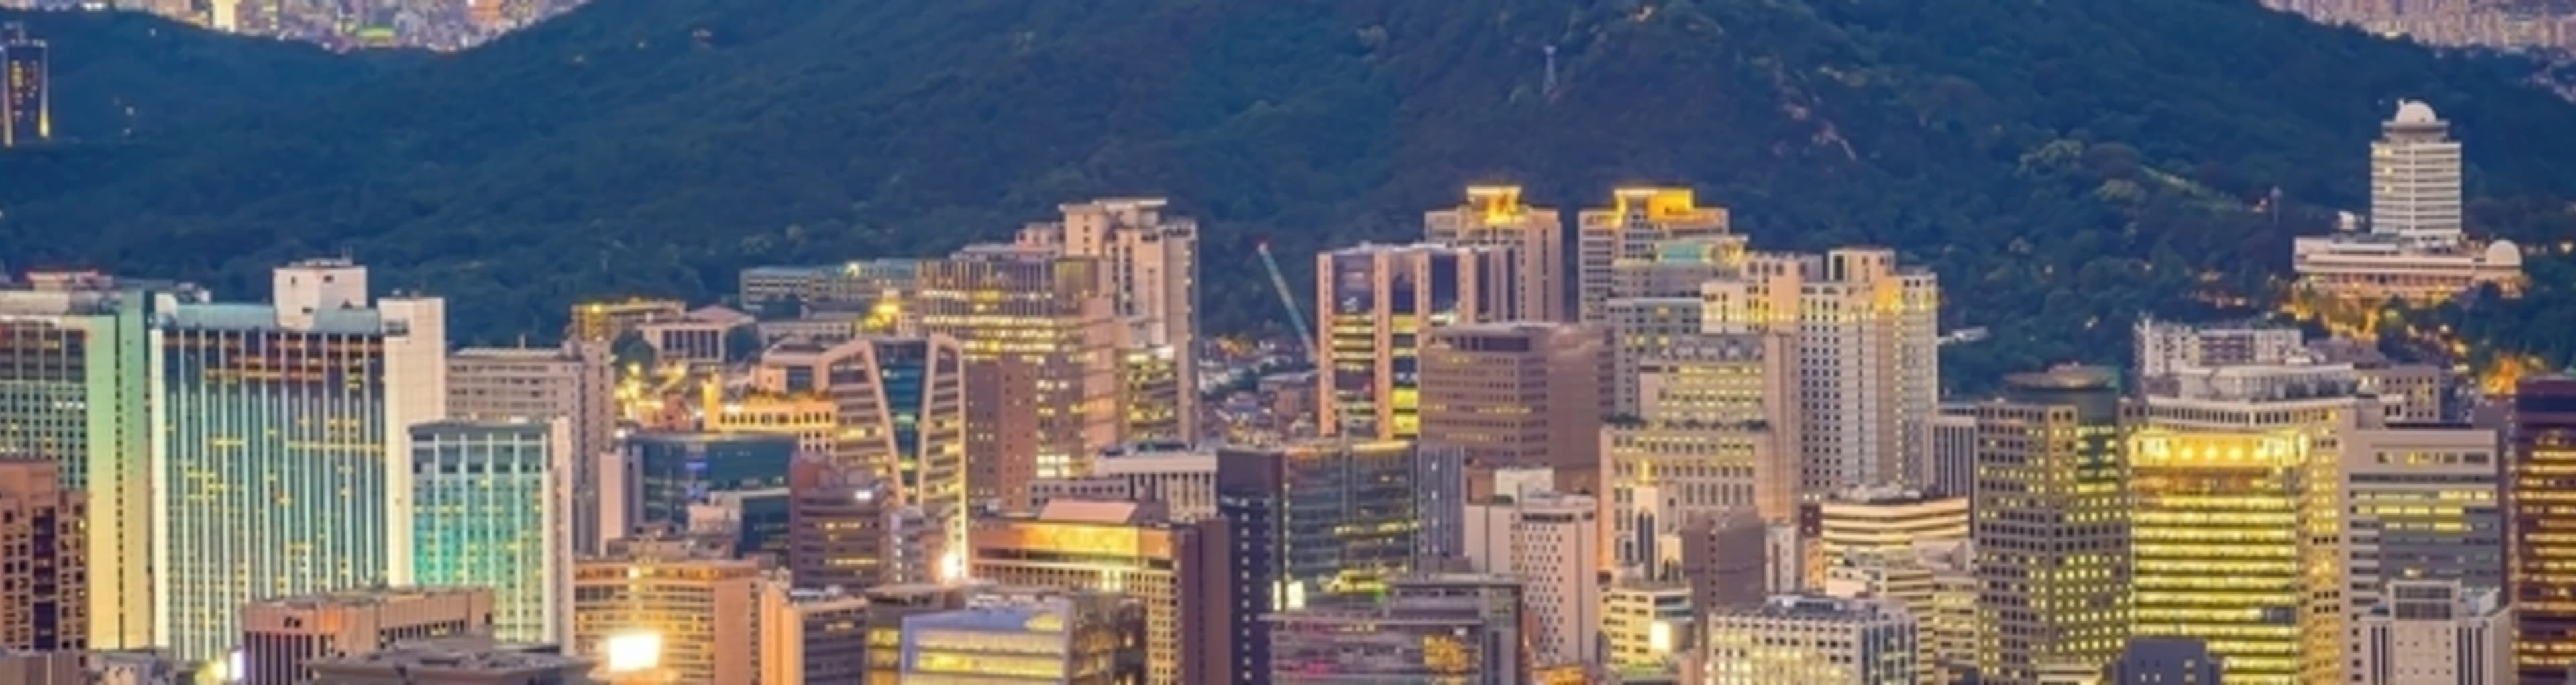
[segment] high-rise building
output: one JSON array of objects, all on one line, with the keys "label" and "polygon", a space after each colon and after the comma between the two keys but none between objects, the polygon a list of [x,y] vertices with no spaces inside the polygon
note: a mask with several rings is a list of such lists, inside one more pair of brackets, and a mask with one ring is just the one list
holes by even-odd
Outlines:
[{"label": "high-rise building", "polygon": [[611,555],[580,561],[575,573],[573,653],[597,659],[606,675],[714,685],[754,685],[758,670],[758,589],[762,581],[757,562],[714,558],[666,541],[633,541],[625,545],[612,545]]},{"label": "high-rise building", "polygon": [[785,583],[769,582],[762,585],[760,599],[759,660],[761,685],[804,685],[808,683],[859,684],[866,674],[869,602],[862,596],[836,589],[796,589]]},{"label": "high-rise building", "polygon": [[1692,190],[1685,187],[1631,187],[1615,189],[1611,207],[1583,210],[1578,216],[1579,270],[1579,316],[1583,322],[1605,321],[1609,301],[1613,296],[1613,269],[1620,260],[1652,259],[1660,245],[1672,240],[1729,235],[1729,213],[1724,207],[1701,207],[1695,204]]},{"label": "high-rise building", "polygon": [[2462,235],[2462,145],[2448,136],[2448,126],[2428,104],[2409,100],[2400,102],[2394,116],[2383,124],[2383,137],[2371,145],[2371,233],[2411,243],[2457,242]]},{"label": "high-rise building", "polygon": [[1220,449],[1217,459],[1217,503],[1234,543],[1231,625],[1227,635],[1236,647],[1235,683],[1266,684],[1270,640],[1260,616],[1304,606],[1310,595],[1363,593],[1414,570],[1419,559],[1455,556],[1463,545],[1464,489],[1463,462],[1455,452],[1419,448],[1409,443],[1324,440],[1277,447]]},{"label": "high-rise building", "polygon": [[[2399,425],[2356,430],[2342,439],[2340,510],[2344,514],[2345,594],[2355,617],[2365,616],[2384,600],[2382,590],[2393,581],[2453,581],[2472,590],[2501,590],[2506,581],[2507,522],[2503,500],[2505,458],[2497,431],[2460,425]],[[2350,648],[2356,653],[2365,647],[2357,643]]]},{"label": "high-rise building", "polygon": [[1459,248],[1487,247],[1511,250],[1518,274],[1516,305],[1502,319],[1533,321],[1570,321],[1565,305],[1569,288],[1565,255],[1568,240],[1560,213],[1555,209],[1524,204],[1519,186],[1492,185],[1467,187],[1465,201],[1452,208],[1425,212],[1425,238],[1428,242]]},{"label": "high-rise building", "polygon": [[2378,685],[2499,685],[2523,681],[2515,676],[2512,613],[2495,588],[2470,589],[2455,580],[2400,580],[2386,584],[2383,601],[2358,618],[2359,647],[2354,653],[2356,671],[2351,682]]},{"label": "high-rise building", "polygon": [[1468,556],[1480,572],[1517,578],[1524,582],[1524,607],[1534,626],[1531,636],[1533,655],[1539,665],[1588,664],[1601,661],[1597,648],[1602,620],[1602,587],[1598,577],[1602,528],[1597,520],[1598,506],[1591,497],[1539,491],[1467,506],[1465,533]]},{"label": "high-rise building", "polygon": [[82,493],[67,488],[59,463],[41,458],[0,456],[0,569],[8,580],[0,583],[0,651],[84,651],[88,642],[88,607],[84,601],[89,574],[84,561],[87,550],[80,518],[85,506]]},{"label": "high-rise building", "polygon": [[970,500],[999,502],[1006,509],[1027,510],[1029,480],[1084,476],[1094,455],[1124,442],[1125,410],[1119,353],[1122,333],[1114,296],[1105,289],[1104,262],[1096,258],[1055,256],[1045,249],[984,246],[922,264],[915,305],[924,331],[959,341],[965,363],[966,451]]},{"label": "high-rise building", "polygon": [[1152,506],[1127,502],[1057,501],[1033,516],[979,519],[972,534],[972,578],[1013,586],[1048,587],[1069,591],[1106,589],[1124,594],[1142,606],[1145,618],[1145,683],[1152,685],[1217,685],[1226,681],[1233,645],[1223,635],[1232,621],[1232,551],[1223,520],[1212,519],[1194,524],[1167,524]]},{"label": "high-rise building", "polygon": [[153,645],[151,557],[151,426],[148,322],[154,307],[202,298],[201,290],[127,281],[95,273],[37,273],[17,287],[0,286],[0,369],[10,370],[0,376],[0,456],[39,457],[59,462],[64,488],[84,493],[85,589],[90,649],[139,649]]},{"label": "high-rise building", "polygon": [[1676,674],[1691,645],[1695,644],[1694,630],[1696,622],[1689,585],[1678,582],[1649,581],[1614,583],[1603,593],[1602,630],[1606,652],[1602,662],[1615,673],[1640,676]]},{"label": "high-rise building", "polygon": [[386,297],[369,306],[366,270],[346,260],[324,259],[293,263],[274,271],[274,304],[184,303],[154,314],[152,371],[154,483],[153,602],[158,639],[177,658],[194,662],[220,658],[232,649],[241,606],[258,599],[409,582],[414,548],[411,425],[444,418],[447,404],[444,303],[437,298]]},{"label": "high-rise building", "polygon": [[420,424],[411,427],[413,489],[411,518],[416,545],[410,563],[413,582],[424,585],[484,588],[492,593],[493,637],[513,643],[560,643],[569,637],[573,547],[568,523],[574,466],[570,421],[558,417],[540,422],[448,421]]},{"label": "high-rise building", "polygon": [[1153,502],[1164,508],[1165,514],[1174,523],[1188,523],[1217,517],[1216,494],[1216,452],[1212,449],[1187,448],[1165,444],[1143,444],[1112,450],[1096,461],[1091,475],[1085,478],[1041,481],[1032,485],[1034,503],[1040,508],[1053,499],[1075,499]]},{"label": "high-rise building", "polygon": [[1392,582],[1384,602],[1373,604],[1322,606],[1268,614],[1261,619],[1272,642],[1263,646],[1259,676],[1234,682],[1282,685],[1327,685],[1362,682],[1435,682],[1462,685],[1512,685],[1533,682],[1534,668],[1525,643],[1533,622],[1523,613],[1519,581],[1497,576],[1447,574],[1402,578]]},{"label": "high-rise building", "polygon": [[2515,619],[2515,667],[2524,683],[2563,678],[2576,666],[2576,541],[2576,507],[2563,502],[2567,492],[2576,491],[2576,377],[2556,376],[2522,380],[2512,400],[2509,436],[2510,458],[2504,495],[2509,517],[2509,600]]},{"label": "high-rise building", "polygon": [[1930,478],[1930,423],[1938,401],[1937,326],[1940,294],[1935,275],[1918,267],[1900,267],[1893,250],[1849,247],[1818,255],[1761,255],[1751,258],[1740,277],[1709,282],[1702,289],[1706,327],[1710,332],[1768,332],[1794,335],[1789,353],[1770,358],[1772,373],[1794,377],[1802,493],[1810,497],[1854,486],[1920,483]]},{"label": "high-rise building", "polygon": [[484,588],[420,587],[415,588],[359,590],[258,600],[240,608],[240,671],[235,681],[252,685],[285,685],[316,682],[306,662],[317,659],[363,656],[402,642],[452,637],[493,637],[494,595]]},{"label": "high-rise building", "polygon": [[1916,621],[1901,609],[1875,601],[1783,594],[1756,606],[1712,608],[1705,634],[1708,670],[1705,682],[1715,685],[1758,685],[1774,683],[1834,683],[1867,684],[1916,682]]},{"label": "high-rise building", "polygon": [[789,481],[790,525],[786,563],[791,572],[793,587],[804,589],[841,589],[852,591],[901,582],[928,582],[924,577],[905,578],[902,540],[898,534],[898,505],[891,487],[864,469],[842,467],[814,454],[799,456],[792,465]]},{"label": "high-rise building", "polygon": [[1767,521],[1787,521],[1794,515],[1797,487],[1794,412],[1790,375],[1773,373],[1772,357],[1786,354],[1786,335],[1732,334],[1683,336],[1641,366],[1639,416],[1613,421],[1601,434],[1609,563],[1618,568],[1652,567],[1679,551],[1656,542],[1694,520],[1716,518],[1738,510],[1754,512]]},{"label": "high-rise building", "polygon": [[2217,685],[2223,682],[2223,661],[2212,654],[2202,640],[2187,638],[2158,637],[2141,637],[2132,639],[2116,660],[2105,668],[2102,679],[2105,685]]},{"label": "high-rise building", "polygon": [[598,467],[603,456],[615,452],[616,418],[615,373],[607,344],[570,344],[557,348],[464,348],[449,354],[449,416],[462,420],[565,419],[570,423],[571,439],[568,455],[574,464],[568,483],[572,496],[567,517],[576,551],[596,552],[601,539],[598,515],[600,499]]},{"label": "high-rise building", "polygon": [[1496,469],[1543,466],[1554,470],[1558,492],[1596,492],[1600,486],[1600,435],[1603,413],[1604,340],[1599,329],[1577,324],[1530,322],[1454,325],[1427,330],[1420,356],[1419,394],[1422,445],[1460,449],[1475,473],[1484,474]]},{"label": "high-rise building", "polygon": [[2380,412],[2373,401],[2357,396],[2357,381],[2350,367],[2335,365],[2250,365],[2186,371],[2176,394],[2147,396],[2131,433],[2129,487],[2133,574],[2132,635],[2200,639],[2226,664],[2229,683],[2308,683],[2341,681],[2345,675],[2348,613],[2342,567],[2345,562],[2340,469],[2343,450],[2359,421],[2376,422]]},{"label": "high-rise building", "polygon": [[1132,601],[1111,592],[997,589],[975,592],[963,608],[903,617],[899,644],[902,657],[900,683],[985,683],[993,685],[1119,685],[1145,681],[1144,610]]},{"label": "high-rise building", "polygon": [[1725,606],[1748,606],[1760,604],[1772,595],[1774,561],[1769,539],[1771,527],[1747,507],[1720,515],[1691,519],[1684,524],[1680,534],[1682,565],[1680,576],[1692,585],[1692,605],[1702,610]]},{"label": "high-rise building", "polygon": [[1612,267],[1609,298],[1602,305],[1603,314],[1596,323],[1609,330],[1613,373],[1611,404],[1615,414],[1638,414],[1641,391],[1636,383],[1642,362],[1666,354],[1673,344],[1704,332],[1705,322],[1702,288],[1708,281],[1739,277],[1751,256],[1745,236],[1711,235],[1662,241],[1648,258],[1620,258]]},{"label": "high-rise building", "polygon": [[936,335],[919,338],[859,337],[827,348],[793,341],[774,347],[762,359],[757,383],[765,390],[789,396],[822,396],[836,406],[830,458],[840,468],[867,470],[877,482],[891,484],[900,505],[919,507],[942,533],[930,553],[942,559],[963,548],[968,505],[967,470],[966,365],[962,349],[953,338]]},{"label": "high-rise building", "polygon": [[1839,565],[1851,558],[1869,554],[1892,553],[1910,554],[1915,545],[1967,541],[1971,534],[1969,497],[1933,498],[1919,492],[1882,488],[1862,488],[1844,491],[1820,504],[1820,558],[1827,567]]},{"label": "high-rise building", "polygon": [[1155,405],[1154,415],[1171,415],[1170,430],[1128,436],[1134,440],[1176,440],[1191,444],[1199,441],[1197,375],[1198,225],[1193,219],[1163,214],[1168,202],[1162,198],[1106,198],[1060,205],[1061,222],[1030,225],[1019,234],[1020,245],[1046,247],[1066,256],[1098,258],[1105,270],[1115,312],[1125,325],[1131,367],[1140,362],[1170,368],[1170,384],[1179,390],[1168,397],[1169,403],[1131,403]]},{"label": "high-rise building", "polygon": [[1521,319],[1521,272],[1511,247],[1453,247],[1429,244],[1402,246],[1365,244],[1317,255],[1319,424],[1324,434],[1347,434],[1359,439],[1410,439],[1420,434],[1422,354],[1425,337],[1434,329],[1465,324]]},{"label": "high-rise building", "polygon": [[45,41],[29,37],[23,24],[10,22],[0,25],[0,148],[19,147],[44,143],[51,139],[49,49]]},{"label": "high-rise building", "polygon": [[1976,483],[1971,505],[1976,575],[1983,587],[1976,605],[1979,675],[1983,683],[2038,684],[2044,672],[2097,672],[2119,654],[2130,624],[2131,541],[2127,491],[2129,469],[2119,395],[2109,370],[2063,368],[2011,377],[2006,400],[1972,405],[1977,424]]},{"label": "high-rise building", "polygon": [[626,537],[651,526],[662,525],[684,530],[689,525],[689,505],[706,501],[713,493],[777,490],[787,488],[790,465],[797,453],[798,441],[794,436],[769,434],[637,433],[625,439],[625,449],[611,468],[603,469],[603,535],[610,540]]}]

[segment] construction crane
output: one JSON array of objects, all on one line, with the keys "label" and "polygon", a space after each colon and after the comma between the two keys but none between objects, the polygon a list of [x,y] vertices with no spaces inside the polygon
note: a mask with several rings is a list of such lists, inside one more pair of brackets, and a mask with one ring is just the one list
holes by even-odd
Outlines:
[{"label": "construction crane", "polygon": [[1289,315],[1289,321],[1297,335],[1308,362],[1320,371],[1323,367],[1322,360],[1315,345],[1315,339],[1294,296],[1293,291],[1271,252],[1267,240],[1257,242],[1256,250],[1264,265],[1274,288]]}]

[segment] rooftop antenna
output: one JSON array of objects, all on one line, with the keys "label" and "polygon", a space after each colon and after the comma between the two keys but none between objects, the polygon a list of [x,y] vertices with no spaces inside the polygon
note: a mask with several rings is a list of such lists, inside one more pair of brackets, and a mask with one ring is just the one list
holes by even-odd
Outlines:
[{"label": "rooftop antenna", "polygon": [[1546,67],[1544,81],[1543,93],[1552,98],[1557,92],[1558,83],[1556,57],[1557,48],[1552,43],[1543,47],[1546,58]]}]

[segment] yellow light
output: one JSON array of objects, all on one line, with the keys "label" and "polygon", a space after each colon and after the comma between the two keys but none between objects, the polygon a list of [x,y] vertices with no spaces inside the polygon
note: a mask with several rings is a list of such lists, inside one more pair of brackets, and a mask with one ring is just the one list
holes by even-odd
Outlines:
[{"label": "yellow light", "polygon": [[606,658],[604,667],[607,673],[627,673],[653,669],[658,667],[662,649],[662,637],[657,633],[633,633],[609,638],[604,641],[603,650]]}]

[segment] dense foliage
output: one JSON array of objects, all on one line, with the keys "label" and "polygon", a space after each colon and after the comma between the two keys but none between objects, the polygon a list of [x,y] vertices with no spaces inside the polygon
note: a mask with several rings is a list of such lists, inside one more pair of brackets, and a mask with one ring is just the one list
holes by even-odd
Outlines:
[{"label": "dense foliage", "polygon": [[[1278,321],[1248,246],[1266,236],[1290,256],[1336,242],[1416,236],[1419,211],[1452,202],[1465,182],[1513,181],[1570,212],[1629,182],[1693,183],[1767,248],[1812,249],[1853,242],[1890,244],[1943,275],[1949,326],[1990,326],[1992,339],[1950,351],[1949,380],[1965,388],[2050,361],[2117,358],[2137,314],[2202,315],[2226,294],[2259,294],[2287,264],[2289,237],[2363,202],[2367,142],[2399,97],[2427,99],[2455,121],[2474,161],[2488,228],[2518,235],[2551,231],[2576,180],[2576,108],[2523,84],[2524,64],[2450,57],[2262,10],[2250,0],[1443,0],[1095,0],[617,0],[301,109],[238,119],[218,132],[146,154],[56,155],[22,167],[33,182],[1,191],[0,258],[95,261],[248,289],[261,269],[286,257],[346,249],[383,270],[382,282],[451,294],[461,331],[488,340],[553,329],[570,299],[626,291],[704,298],[730,290],[737,267],[935,252],[1048,216],[1055,202],[1100,194],[1167,194],[1210,226],[1205,261],[1211,323],[1236,330]],[[1558,88],[1546,89],[1544,47],[1557,48]]]},{"label": "dense foliage", "polygon": [[75,12],[23,12],[0,10],[0,23],[22,22],[31,37],[52,43],[49,58],[56,137],[66,143],[103,144],[148,140],[155,135],[265,110],[302,105],[322,94],[427,60],[421,53],[382,51],[340,56],[306,44],[214,34],[139,13]]}]

